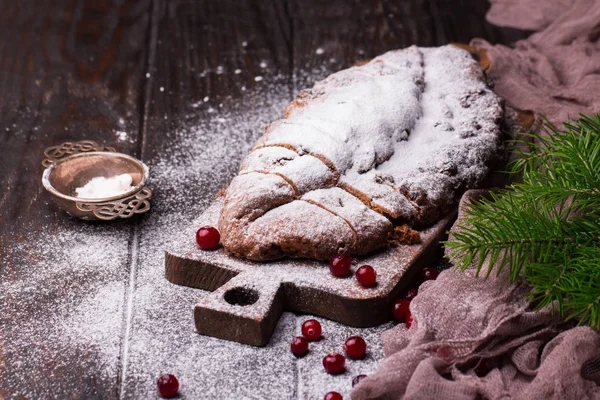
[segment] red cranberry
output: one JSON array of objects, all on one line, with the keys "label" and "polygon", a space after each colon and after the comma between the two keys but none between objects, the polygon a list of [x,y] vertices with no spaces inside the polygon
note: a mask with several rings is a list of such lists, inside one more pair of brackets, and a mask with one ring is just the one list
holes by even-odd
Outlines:
[{"label": "red cranberry", "polygon": [[332,258],[329,263],[329,267],[331,274],[337,277],[344,277],[350,274],[351,270],[351,259],[345,255],[339,254]]},{"label": "red cranberry", "polygon": [[396,301],[393,305],[393,315],[395,321],[401,323],[405,322],[407,318],[410,314],[410,301],[405,299],[401,299]]},{"label": "red cranberry", "polygon": [[411,288],[407,290],[404,295],[403,298],[408,300],[410,301],[415,297],[416,297],[418,293],[418,289],[416,288]]},{"label": "red cranberry", "polygon": [[364,357],[366,353],[366,343],[362,337],[357,336],[353,336],[346,340],[345,345],[344,343],[343,348],[347,356],[355,359]]},{"label": "red cranberry", "polygon": [[220,235],[217,229],[209,226],[206,226],[199,229],[196,233],[196,239],[197,243],[201,249],[207,250],[216,248],[219,244],[220,240]]},{"label": "red cranberry", "polygon": [[421,272],[421,279],[423,282],[429,280],[434,280],[438,278],[439,272],[437,269],[433,268],[424,268]]},{"label": "red cranberry", "polygon": [[323,358],[323,365],[328,374],[339,374],[345,371],[345,357],[337,353],[331,353]]},{"label": "red cranberry", "polygon": [[307,339],[311,341],[315,341],[320,339],[322,334],[322,329],[320,324],[317,320],[313,319],[309,319],[302,324],[302,335]]},{"label": "red cranberry", "polygon": [[162,374],[157,381],[158,390],[160,394],[163,398],[172,398],[176,396],[178,392],[179,388],[179,383],[177,379],[174,375],[170,374]]},{"label": "red cranberry", "polygon": [[405,324],[407,328],[410,328],[413,322],[413,318],[412,314],[409,314],[407,318],[406,319]]},{"label": "red cranberry", "polygon": [[301,357],[307,354],[309,350],[309,345],[307,340],[303,337],[297,336],[299,337],[294,338],[290,346],[291,352],[297,357]]},{"label": "red cranberry", "polygon": [[352,387],[353,387],[358,384],[365,378],[367,377],[367,375],[361,374],[362,375],[357,375],[357,376],[353,378],[352,383]]},{"label": "red cranberry", "polygon": [[343,398],[341,394],[338,392],[333,391],[329,392],[325,395],[324,400],[343,400]]},{"label": "red cranberry", "polygon": [[360,285],[367,288],[375,286],[376,282],[376,272],[374,268],[368,265],[362,265],[356,272],[356,278]]}]

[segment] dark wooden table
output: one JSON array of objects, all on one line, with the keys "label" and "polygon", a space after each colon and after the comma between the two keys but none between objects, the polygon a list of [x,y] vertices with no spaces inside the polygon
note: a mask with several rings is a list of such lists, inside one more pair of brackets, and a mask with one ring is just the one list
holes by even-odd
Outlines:
[{"label": "dark wooden table", "polygon": [[[67,0],[41,1],[2,1],[0,15],[0,398],[63,399],[157,398],[154,382],[161,372],[170,371],[180,377],[182,398],[320,398],[332,388],[348,394],[352,376],[373,371],[382,355],[379,333],[392,325],[365,330],[350,329],[324,320],[326,339],[311,348],[311,354],[297,362],[288,351],[289,341],[306,317],[285,313],[268,348],[259,349],[204,337],[193,332],[192,306],[205,292],[173,286],[163,279],[162,250],[170,239],[209,204],[215,193],[231,179],[243,154],[268,120],[278,117],[295,92],[334,71],[391,49],[412,45],[433,46],[483,37],[495,43],[511,44],[526,33],[497,28],[483,21],[488,4],[479,0],[324,0],[225,0],[203,1],[153,0]],[[45,147],[78,139],[93,139],[139,158],[150,165],[154,191],[153,210],[143,217],[114,224],[83,223],[56,210],[41,185],[41,162]],[[367,360],[350,364],[348,373],[334,378],[323,373],[320,361],[324,353],[338,349],[347,335],[361,333],[371,344]]]}]

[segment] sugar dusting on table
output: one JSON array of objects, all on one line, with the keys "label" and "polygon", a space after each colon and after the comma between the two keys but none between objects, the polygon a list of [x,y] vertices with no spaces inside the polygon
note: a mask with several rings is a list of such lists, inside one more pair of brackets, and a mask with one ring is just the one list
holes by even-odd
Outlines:
[{"label": "sugar dusting on table", "polygon": [[115,134],[118,140],[122,142],[131,142],[131,138],[130,137],[126,131],[115,131]]},{"label": "sugar dusting on table", "polygon": [[[4,378],[5,387],[19,388],[14,397],[44,398],[53,396],[52,388],[65,384],[63,354],[79,361],[78,369],[89,378],[90,387],[83,397],[98,397],[97,391],[112,392],[118,379],[123,379],[121,398],[158,398],[154,382],[161,373],[172,372],[181,382],[181,399],[274,398],[321,398],[328,390],[336,390],[348,396],[354,375],[373,372],[377,360],[383,357],[378,335],[390,325],[365,330],[347,327],[322,319],[325,339],[312,345],[308,356],[297,360],[289,351],[289,340],[300,333],[300,324],[307,318],[284,313],[267,348],[256,348],[199,335],[194,330],[192,309],[208,292],[172,285],[164,279],[164,248],[208,206],[216,194],[236,173],[241,160],[269,122],[280,117],[291,96],[287,77],[270,74],[265,69],[265,81],[248,92],[243,102],[226,98],[223,108],[207,97],[191,113],[206,107],[203,119],[179,130],[167,131],[160,152],[144,157],[152,169],[151,185],[155,191],[152,212],[142,218],[137,228],[130,224],[90,224],[75,220],[53,209],[48,198],[48,209],[59,222],[60,229],[47,232],[33,240],[20,239],[11,250],[11,261],[27,265],[26,274],[10,277],[0,283],[0,298],[19,325],[2,327],[4,361],[9,365],[10,376]],[[355,334],[363,335],[370,347],[368,358],[360,361],[348,361],[348,372],[339,376],[329,376],[322,369],[321,358],[330,351],[340,352],[344,339]],[[324,67],[321,71],[300,74],[294,77],[298,81],[307,82],[331,72]],[[43,382],[35,386],[47,388],[47,392],[29,392],[30,381]],[[40,369],[29,367],[41,363],[47,368],[43,375],[34,374]],[[49,359],[42,359],[35,349],[41,345]],[[33,292],[43,303],[31,304]],[[129,242],[133,245],[132,257],[128,252]]]},{"label": "sugar dusting on table", "polygon": [[[11,373],[4,377],[3,386],[22,389],[11,394],[16,398],[47,398],[54,395],[50,392],[34,392],[28,390],[32,385],[28,382],[37,382],[35,388],[46,387],[51,391],[68,369],[62,354],[79,355],[79,369],[94,379],[99,387],[110,386],[117,372],[125,283],[122,278],[127,261],[127,237],[130,229],[122,225],[99,225],[83,224],[67,216],[61,223],[60,232],[49,232],[32,240],[17,240],[10,250],[9,258],[24,265],[19,269],[24,274],[17,276],[11,276],[0,283],[0,300],[6,304],[4,308],[18,324],[1,324],[0,333],[8,339],[1,342],[3,355]],[[42,375],[36,375],[39,365],[43,365],[47,371]],[[90,392],[83,395],[92,397],[94,389]]]}]

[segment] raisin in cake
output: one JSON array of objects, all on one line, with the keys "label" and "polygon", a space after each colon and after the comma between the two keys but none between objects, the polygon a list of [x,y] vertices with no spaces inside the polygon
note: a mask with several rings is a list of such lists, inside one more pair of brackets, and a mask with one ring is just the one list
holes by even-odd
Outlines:
[{"label": "raisin in cake", "polygon": [[414,47],[391,51],[364,64],[334,73],[311,88],[300,92],[285,110],[284,118],[271,124],[242,164],[239,172],[226,191],[219,227],[224,248],[232,255],[258,261],[290,257],[327,259],[340,252],[353,256],[362,255],[387,246],[387,237],[396,225],[403,224],[418,227],[434,222],[455,205],[462,191],[477,185],[487,175],[489,162],[501,148],[499,122],[504,114],[501,99],[491,91],[477,62],[464,50],[451,46],[435,48]]}]

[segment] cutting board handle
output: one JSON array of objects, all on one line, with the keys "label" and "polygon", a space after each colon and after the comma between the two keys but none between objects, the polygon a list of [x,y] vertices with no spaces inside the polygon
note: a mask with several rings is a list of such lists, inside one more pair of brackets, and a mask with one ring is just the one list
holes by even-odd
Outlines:
[{"label": "cutting board handle", "polygon": [[257,346],[263,346],[267,344],[283,311],[282,291],[281,284],[282,280],[273,275],[266,278],[262,275],[247,271],[242,272],[214,291],[206,296],[194,309],[195,324],[198,332],[202,334],[252,345]]}]

